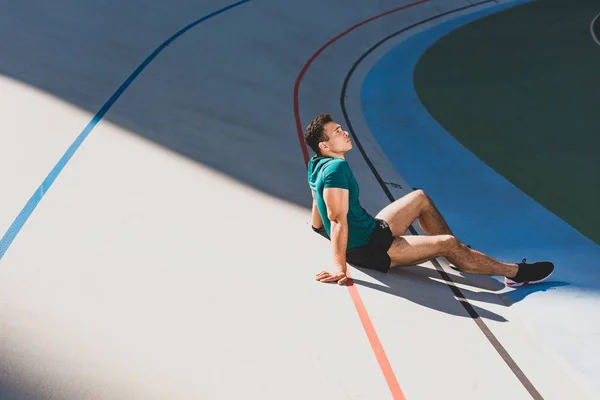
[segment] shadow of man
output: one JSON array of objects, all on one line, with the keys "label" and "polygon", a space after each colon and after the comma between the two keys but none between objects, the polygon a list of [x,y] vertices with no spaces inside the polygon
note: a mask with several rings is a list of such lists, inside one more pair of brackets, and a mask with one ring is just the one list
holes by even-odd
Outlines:
[{"label": "shadow of man", "polygon": [[[504,284],[488,276],[446,272],[451,280],[449,283],[435,268],[424,266],[394,267],[387,274],[372,270],[354,267],[382,284],[378,284],[359,279],[353,278],[350,284],[354,284],[376,290],[405,299],[419,305],[448,314],[461,317],[480,318],[503,322],[507,321],[504,317],[484,308],[472,304],[472,302],[493,304],[508,307],[515,303],[524,299],[527,295],[539,291],[545,291],[558,287],[569,285],[569,282],[555,281],[512,289],[507,288]],[[452,290],[451,285],[455,286],[462,295],[462,299],[456,296]],[[466,301],[470,303],[466,307],[462,303]],[[470,305],[476,314],[468,310]]]}]

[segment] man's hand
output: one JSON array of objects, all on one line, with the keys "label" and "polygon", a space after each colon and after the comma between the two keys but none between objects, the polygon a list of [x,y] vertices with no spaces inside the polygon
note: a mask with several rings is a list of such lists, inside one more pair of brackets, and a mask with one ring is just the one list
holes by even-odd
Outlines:
[{"label": "man's hand", "polygon": [[322,271],[316,275],[316,279],[321,282],[327,283],[330,282],[336,282],[336,280],[339,285],[346,283],[348,279],[345,273],[340,271],[338,271],[334,273],[333,274],[326,271]]}]

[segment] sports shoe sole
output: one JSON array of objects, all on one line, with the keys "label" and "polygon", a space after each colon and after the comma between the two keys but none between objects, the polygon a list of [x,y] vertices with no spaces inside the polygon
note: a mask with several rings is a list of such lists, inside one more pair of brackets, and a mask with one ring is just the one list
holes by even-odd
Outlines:
[{"label": "sports shoe sole", "polygon": [[517,282],[513,281],[509,278],[505,277],[505,284],[510,287],[519,287],[528,284],[534,284],[542,282],[546,280],[552,275],[554,271],[552,271],[552,272],[542,279],[541,280],[533,281]]}]

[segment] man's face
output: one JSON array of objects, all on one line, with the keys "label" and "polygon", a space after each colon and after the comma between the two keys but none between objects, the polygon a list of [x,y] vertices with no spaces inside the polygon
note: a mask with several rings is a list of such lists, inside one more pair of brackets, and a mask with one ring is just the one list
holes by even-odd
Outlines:
[{"label": "man's face", "polygon": [[329,140],[321,143],[327,146],[327,150],[334,153],[339,154],[343,154],[347,152],[352,149],[352,143],[350,138],[347,132],[343,130],[341,126],[335,122],[330,122],[324,125],[324,130],[325,134],[329,137]]}]

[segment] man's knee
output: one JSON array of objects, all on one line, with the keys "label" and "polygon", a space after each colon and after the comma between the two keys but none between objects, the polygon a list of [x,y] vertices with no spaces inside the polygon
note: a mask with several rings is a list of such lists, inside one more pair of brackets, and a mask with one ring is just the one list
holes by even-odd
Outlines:
[{"label": "man's knee", "polygon": [[439,238],[438,239],[440,248],[445,251],[450,251],[456,249],[459,245],[460,243],[456,237],[452,235],[440,235],[435,237]]},{"label": "man's knee", "polygon": [[416,196],[418,198],[422,198],[426,196],[425,192],[421,189],[418,189],[412,192],[414,196]]},{"label": "man's knee", "polygon": [[415,200],[416,201],[422,206],[426,206],[430,204],[431,204],[431,200],[429,196],[421,189],[416,189],[413,193]]}]

